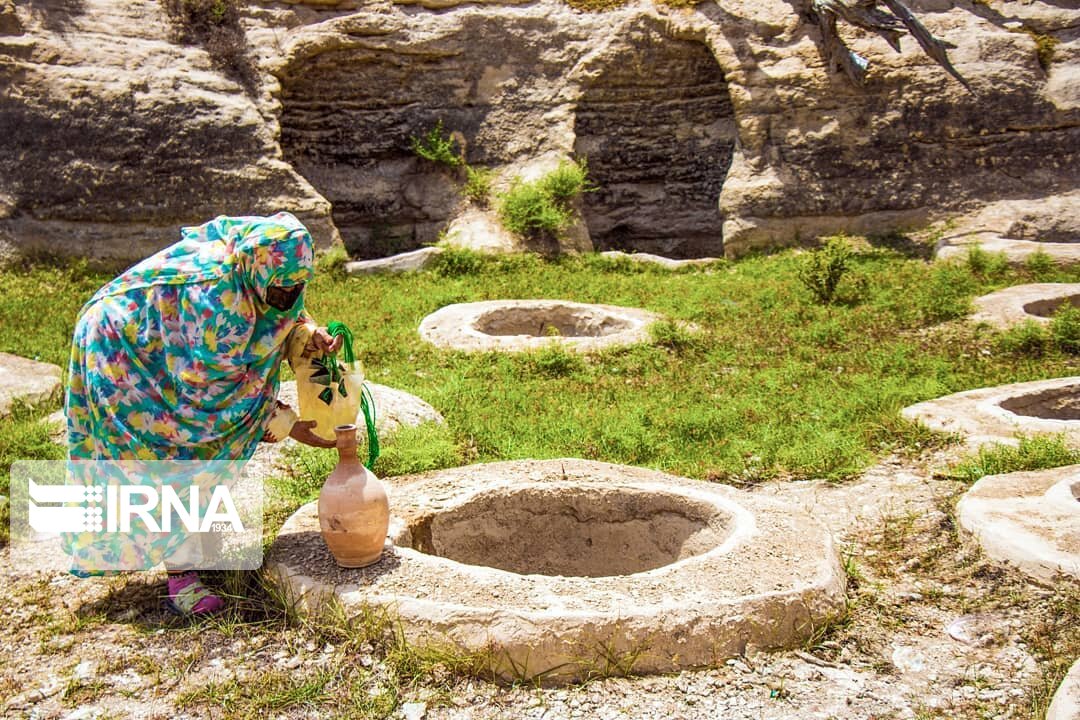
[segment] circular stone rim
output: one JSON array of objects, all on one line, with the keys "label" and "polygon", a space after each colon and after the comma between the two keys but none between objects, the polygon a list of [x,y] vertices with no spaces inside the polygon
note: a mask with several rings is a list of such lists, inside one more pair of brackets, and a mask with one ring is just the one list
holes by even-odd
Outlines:
[{"label": "circular stone rim", "polygon": [[[571,459],[483,464],[408,477],[391,489],[391,542],[380,563],[359,571],[308,570],[319,577],[307,574],[287,545],[318,526],[314,502],[304,506],[286,521],[267,557],[267,567],[278,575],[298,606],[311,608],[332,597],[348,608],[375,606],[393,609],[410,641],[447,643],[468,651],[490,652],[494,672],[500,677],[565,682],[594,673],[598,642],[612,652],[636,656],[633,672],[665,672],[710,665],[753,648],[768,649],[796,646],[843,610],[845,579],[829,532],[804,511],[786,503],[727,487],[635,467]],[[518,574],[481,566],[472,566],[413,550],[405,535],[414,519],[464,502],[481,492],[526,481],[540,483],[590,483],[611,487],[620,484],[687,494],[717,505],[738,520],[724,542],[706,552],[661,567],[629,575],[592,578]],[[328,554],[322,547],[318,561],[325,565]]]},{"label": "circular stone rim", "polygon": [[972,485],[957,504],[957,516],[962,528],[975,537],[985,553],[995,560],[1012,564],[1038,582],[1052,585],[1059,572],[1080,579],[1080,556],[1057,544],[1063,539],[1059,534],[1050,538],[1017,518],[1037,509],[1041,512],[1059,516],[1062,531],[1076,526],[1075,520],[1080,518],[1080,507],[1071,488],[1080,482],[1080,465],[1071,465],[1045,470],[1023,471],[985,476]]},{"label": "circular stone rim", "polygon": [[[501,352],[523,352],[556,345],[571,351],[586,352],[614,346],[650,342],[648,326],[664,319],[660,314],[639,308],[558,300],[541,299],[537,300],[501,300],[451,304],[441,308],[423,318],[418,331],[422,339],[439,347],[470,352],[496,351]],[[521,309],[543,312],[557,308],[594,312],[600,311],[627,324],[625,329],[603,336],[565,336],[491,335],[479,331],[476,326],[482,318],[500,310]]]},{"label": "circular stone rim", "polygon": [[1003,407],[1000,403],[1025,395],[1035,394],[1080,384],[1080,376],[1064,377],[1000,385],[959,392],[911,405],[900,411],[903,417],[921,422],[931,429],[965,436],[968,447],[973,449],[988,443],[1018,444],[1017,433],[1064,433],[1071,439],[1080,440],[1080,420],[1050,419],[1017,414]]},{"label": "circular stone rim", "polygon": [[1026,307],[1033,303],[1059,300],[1064,301],[1072,297],[1080,295],[1080,283],[1030,283],[1010,287],[976,298],[974,302],[977,309],[969,318],[974,322],[982,322],[1001,329],[1006,329],[1028,320],[1042,324],[1048,324],[1052,317],[1036,315],[1027,311]]}]

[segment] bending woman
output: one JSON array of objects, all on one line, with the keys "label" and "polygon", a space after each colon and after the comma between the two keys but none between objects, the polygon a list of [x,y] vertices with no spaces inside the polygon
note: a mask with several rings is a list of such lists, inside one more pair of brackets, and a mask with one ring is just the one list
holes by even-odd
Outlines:
[{"label": "bending woman", "polygon": [[[313,276],[313,242],[306,228],[292,215],[284,212],[268,217],[220,217],[201,226],[182,228],[180,241],[137,264],[99,290],[81,310],[74,332],[65,405],[69,460],[249,460],[261,440],[275,441],[265,430],[278,409],[279,366],[291,332],[303,333],[311,348],[334,353],[342,341],[317,326],[304,309],[304,286]],[[65,548],[73,559],[72,573],[82,576],[102,574],[122,557],[125,567],[150,568],[163,561],[169,573],[167,606],[180,614],[206,614],[219,611],[225,604],[203,586],[193,568],[171,560],[186,539],[178,533],[108,534],[86,532],[64,535]],[[313,423],[297,422],[289,433],[295,440],[319,447],[333,447],[310,431]]]}]

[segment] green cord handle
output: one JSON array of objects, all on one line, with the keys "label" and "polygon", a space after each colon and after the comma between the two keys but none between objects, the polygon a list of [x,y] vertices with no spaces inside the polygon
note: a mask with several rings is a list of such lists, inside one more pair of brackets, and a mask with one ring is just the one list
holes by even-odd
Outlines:
[{"label": "green cord handle", "polygon": [[343,342],[341,350],[342,358],[346,363],[351,363],[355,362],[354,345],[354,339],[351,330],[343,323],[339,321],[333,321],[328,324],[327,329],[329,333],[332,337],[343,336]]},{"label": "green cord handle", "polygon": [[380,454],[380,448],[375,419],[376,414],[374,401],[368,386],[366,382],[362,385],[361,400],[361,410],[365,420],[368,446],[368,461],[364,464],[369,470],[373,470],[374,465]]},{"label": "green cord handle", "polygon": [[[365,421],[368,450],[368,459],[364,466],[371,471],[380,453],[380,448],[376,425],[376,413],[374,399],[366,383],[361,385],[361,410]],[[331,321],[327,327],[328,333],[333,337],[341,336],[343,340],[341,351],[343,361],[351,365],[356,362],[354,347],[354,338],[350,329],[343,323],[339,321]],[[331,356],[336,367],[336,353]]]}]

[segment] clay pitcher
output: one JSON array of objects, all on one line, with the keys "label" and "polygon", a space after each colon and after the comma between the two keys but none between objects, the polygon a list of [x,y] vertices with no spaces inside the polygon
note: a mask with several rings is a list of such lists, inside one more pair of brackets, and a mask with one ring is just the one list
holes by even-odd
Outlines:
[{"label": "clay pitcher", "polygon": [[389,524],[389,511],[388,498],[382,483],[362,464],[357,455],[357,425],[338,425],[335,430],[339,461],[327,479],[319,495],[318,514],[322,537],[339,565],[348,568],[366,567],[380,560]]}]

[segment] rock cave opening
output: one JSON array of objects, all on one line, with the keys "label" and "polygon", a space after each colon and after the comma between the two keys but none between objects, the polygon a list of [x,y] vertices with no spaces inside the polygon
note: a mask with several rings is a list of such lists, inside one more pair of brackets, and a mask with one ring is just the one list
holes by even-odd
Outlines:
[{"label": "rock cave opening", "polygon": [[543,152],[550,127],[545,116],[557,102],[565,73],[565,58],[539,42],[503,42],[506,37],[565,37],[551,21],[535,17],[501,18],[464,12],[442,32],[430,33],[418,27],[366,35],[360,32],[328,42],[328,47],[296,59],[278,73],[281,84],[281,146],[286,160],[332,204],[332,217],[351,256],[362,259],[385,257],[436,242],[460,203],[462,176],[448,167],[416,157],[409,139],[424,136],[441,122],[444,134],[454,137],[470,166],[491,169]]},{"label": "rock cave opening", "polygon": [[286,158],[332,205],[332,217],[351,256],[362,259],[383,257],[415,249],[437,240],[458,198],[455,183],[447,168],[418,158],[412,151],[409,138],[422,136],[441,121],[444,128],[474,137],[486,111],[483,107],[446,103],[449,89],[461,86],[460,67],[437,56],[412,55],[385,49],[342,48],[324,52],[292,68],[282,79],[281,145]]},{"label": "rock cave opening", "polygon": [[597,189],[584,195],[584,217],[596,249],[648,252],[679,259],[723,254],[719,195],[732,161],[737,128],[727,83],[713,53],[701,42],[673,39],[648,22],[633,30],[624,50],[610,57],[586,83],[577,109],[575,153],[587,159],[590,179]]},{"label": "rock cave opening", "polygon": [[416,549],[469,565],[482,565],[520,574],[557,575],[567,577],[602,577],[633,574],[661,567],[708,551],[725,541],[733,521],[707,502],[696,502],[680,494],[618,488],[525,486],[480,494],[461,505],[435,514],[423,532],[414,532]]}]

